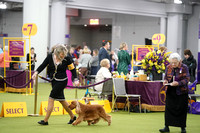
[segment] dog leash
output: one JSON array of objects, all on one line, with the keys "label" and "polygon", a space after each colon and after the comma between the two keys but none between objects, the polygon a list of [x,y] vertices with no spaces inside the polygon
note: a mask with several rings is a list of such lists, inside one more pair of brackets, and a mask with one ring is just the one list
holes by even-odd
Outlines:
[{"label": "dog leash", "polygon": [[76,110],[79,111],[81,111],[80,105],[78,101],[79,100],[76,100],[77,104]]}]

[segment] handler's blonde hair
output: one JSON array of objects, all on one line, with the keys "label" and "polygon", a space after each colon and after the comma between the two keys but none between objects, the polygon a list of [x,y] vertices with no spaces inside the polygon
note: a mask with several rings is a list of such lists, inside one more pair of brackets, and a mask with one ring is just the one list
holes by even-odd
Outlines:
[{"label": "handler's blonde hair", "polygon": [[63,53],[65,57],[66,56],[67,56],[68,51],[66,47],[62,44],[58,44],[58,46],[57,44],[54,50],[54,54],[61,60],[62,60],[60,56],[60,53]]}]

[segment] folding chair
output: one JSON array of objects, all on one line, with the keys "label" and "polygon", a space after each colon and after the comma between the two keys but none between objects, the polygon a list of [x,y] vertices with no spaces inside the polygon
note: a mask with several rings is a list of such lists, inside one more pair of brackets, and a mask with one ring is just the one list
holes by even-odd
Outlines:
[{"label": "folding chair", "polygon": [[114,90],[115,96],[116,96],[114,100],[114,102],[112,106],[112,111],[114,108],[114,106],[118,97],[126,97],[126,102],[128,106],[128,111],[130,114],[129,106],[130,108],[130,103],[129,99],[131,98],[135,98],[138,99],[139,103],[140,114],[141,112],[141,95],[133,94],[127,94],[126,91],[125,86],[125,82],[123,78],[113,78]]},{"label": "folding chair", "polygon": [[100,98],[105,99],[106,98],[107,100],[107,96],[112,94],[113,86],[113,80],[111,79],[103,83],[103,85],[102,92],[98,91],[95,90],[95,88],[93,92],[90,92],[91,96],[98,96],[99,99],[102,99]]},{"label": "folding chair", "polygon": [[111,79],[109,80],[105,82],[104,82],[101,94],[100,93],[101,97],[101,98],[106,99],[107,99],[107,96],[112,94],[113,86],[113,80]]}]

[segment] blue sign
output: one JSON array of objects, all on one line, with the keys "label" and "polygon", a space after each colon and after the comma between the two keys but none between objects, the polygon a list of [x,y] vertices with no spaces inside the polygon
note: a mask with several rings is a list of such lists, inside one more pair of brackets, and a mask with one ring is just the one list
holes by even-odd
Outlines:
[{"label": "blue sign", "polygon": [[8,37],[8,34],[0,34],[0,37]]},{"label": "blue sign", "polygon": [[66,38],[71,38],[70,34],[66,34],[65,37]]}]

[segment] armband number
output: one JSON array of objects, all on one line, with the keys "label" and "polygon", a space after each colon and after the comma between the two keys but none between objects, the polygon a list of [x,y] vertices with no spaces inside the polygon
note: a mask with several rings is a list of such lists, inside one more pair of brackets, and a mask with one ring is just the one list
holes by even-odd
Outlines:
[{"label": "armband number", "polygon": [[69,65],[68,64],[68,69],[71,70],[73,70],[75,68],[73,63]]}]

